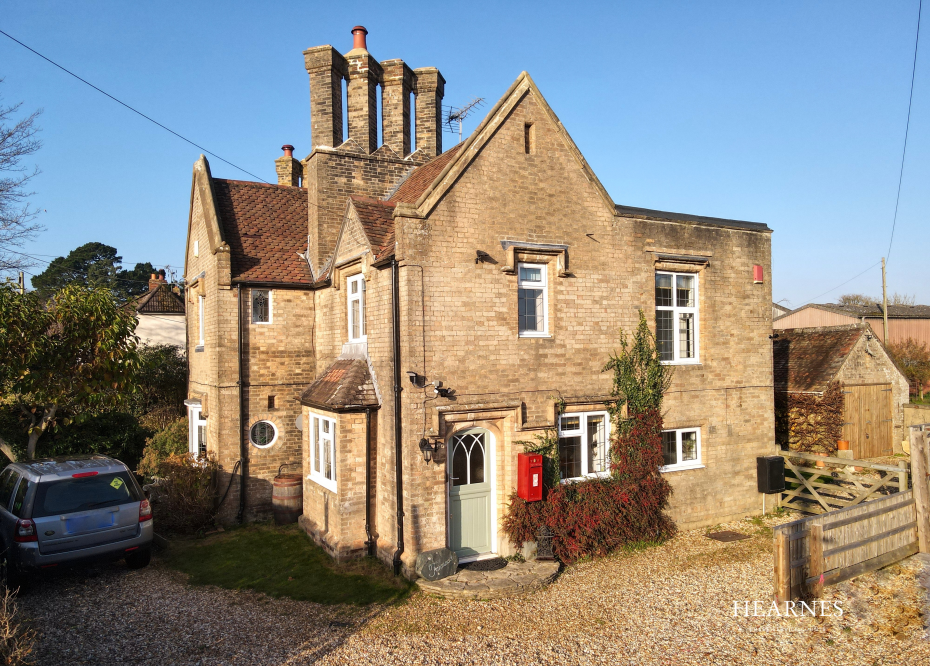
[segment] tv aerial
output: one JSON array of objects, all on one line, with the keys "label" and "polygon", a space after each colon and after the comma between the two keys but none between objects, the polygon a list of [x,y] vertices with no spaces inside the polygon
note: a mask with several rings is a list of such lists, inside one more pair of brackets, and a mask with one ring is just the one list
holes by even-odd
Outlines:
[{"label": "tv aerial", "polygon": [[462,131],[464,119],[468,117],[470,113],[484,105],[484,98],[474,98],[462,107],[448,107],[448,109],[444,123],[448,127],[448,131],[454,133],[455,129],[454,124],[458,123],[458,130],[459,142],[462,142]]}]

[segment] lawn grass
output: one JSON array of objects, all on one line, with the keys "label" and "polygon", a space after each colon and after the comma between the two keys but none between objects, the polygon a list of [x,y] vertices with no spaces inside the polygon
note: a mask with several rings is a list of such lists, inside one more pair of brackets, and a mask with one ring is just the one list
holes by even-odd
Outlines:
[{"label": "lawn grass", "polygon": [[163,556],[168,566],[189,575],[189,582],[196,585],[214,585],[229,589],[250,589],[275,597],[284,597],[324,604],[346,604],[361,605],[398,602],[409,595],[413,584],[401,577],[395,577],[381,562],[368,558],[340,564],[335,562],[296,525],[278,527],[268,524],[250,524],[201,539],[175,540]]}]

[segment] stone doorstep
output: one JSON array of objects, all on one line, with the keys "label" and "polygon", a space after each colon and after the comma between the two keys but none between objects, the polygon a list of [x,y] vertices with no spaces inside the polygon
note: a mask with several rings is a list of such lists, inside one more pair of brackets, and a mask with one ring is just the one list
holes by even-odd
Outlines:
[{"label": "stone doorstep", "polygon": [[555,580],[559,572],[559,563],[554,561],[548,562],[537,561],[524,563],[511,563],[502,569],[487,572],[464,570],[452,576],[436,581],[428,581],[422,578],[417,579],[416,583],[423,591],[452,599],[474,599],[478,600],[493,599],[520,595],[545,586]]}]

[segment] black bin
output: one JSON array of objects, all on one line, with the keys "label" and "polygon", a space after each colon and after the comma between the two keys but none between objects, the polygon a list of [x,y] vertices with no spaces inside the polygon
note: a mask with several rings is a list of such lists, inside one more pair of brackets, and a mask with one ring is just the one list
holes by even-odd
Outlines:
[{"label": "black bin", "polygon": [[757,476],[758,492],[766,494],[782,493],[785,489],[784,474],[784,458],[780,456],[765,456],[763,457],[757,457]]}]

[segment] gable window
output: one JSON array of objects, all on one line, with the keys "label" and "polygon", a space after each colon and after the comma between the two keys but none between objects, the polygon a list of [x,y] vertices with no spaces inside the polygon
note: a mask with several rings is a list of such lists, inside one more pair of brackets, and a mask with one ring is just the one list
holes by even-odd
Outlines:
[{"label": "gable window", "polygon": [[267,448],[273,445],[277,438],[277,430],[275,426],[272,422],[263,420],[256,423],[250,428],[250,442],[258,448]]},{"label": "gable window", "polygon": [[685,429],[667,430],[662,432],[662,442],[664,466],[659,470],[663,472],[704,467],[701,463],[700,436],[700,428],[686,428]]},{"label": "gable window", "polygon": [[600,475],[609,472],[609,421],[608,412],[567,413],[560,416],[558,434],[560,474],[562,481]]},{"label": "gable window", "polygon": [[199,458],[206,456],[207,452],[207,446],[206,419],[202,413],[202,407],[199,405],[191,405],[189,408],[189,452],[196,457]]},{"label": "gable window", "polygon": [[198,296],[198,312],[199,340],[198,344],[199,350],[202,351],[205,343],[205,297],[201,295],[202,296]]},{"label": "gable window", "polygon": [[336,422],[332,419],[316,415],[311,415],[310,445],[311,471],[309,478],[331,491],[336,492],[335,453],[335,432]]},{"label": "gable window", "polygon": [[656,316],[656,340],[661,361],[671,363],[698,363],[698,358],[698,277],[693,274],[683,274],[663,272],[657,272],[655,276]]},{"label": "gable window", "polygon": [[251,296],[252,308],[252,324],[270,324],[272,320],[271,297],[271,290],[257,290],[252,290]]},{"label": "gable window", "polygon": [[547,282],[547,265],[541,264],[518,263],[518,297],[519,337],[548,337],[548,324],[547,309],[548,305]]},{"label": "gable window", "polygon": [[365,316],[365,279],[363,273],[348,278],[347,283],[349,342],[361,342],[367,339]]}]

